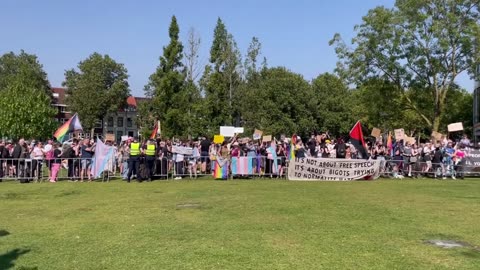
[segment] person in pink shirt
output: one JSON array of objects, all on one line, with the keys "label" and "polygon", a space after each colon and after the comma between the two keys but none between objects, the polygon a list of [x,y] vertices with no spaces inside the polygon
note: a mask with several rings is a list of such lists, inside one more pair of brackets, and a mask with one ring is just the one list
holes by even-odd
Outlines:
[{"label": "person in pink shirt", "polygon": [[465,152],[464,145],[463,144],[459,144],[461,145],[456,149],[453,157],[454,159],[454,169],[456,173],[456,177],[462,179],[464,179],[464,170],[465,156]]}]

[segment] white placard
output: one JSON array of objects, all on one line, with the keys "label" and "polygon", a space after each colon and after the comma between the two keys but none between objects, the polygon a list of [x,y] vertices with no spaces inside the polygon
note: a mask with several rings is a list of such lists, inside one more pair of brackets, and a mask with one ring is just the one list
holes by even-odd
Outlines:
[{"label": "white placard", "polygon": [[457,122],[459,123],[455,123],[449,124],[447,128],[448,128],[448,132],[452,132],[461,131],[463,130],[463,123],[461,122]]},{"label": "white placard", "polygon": [[125,135],[121,136],[121,141],[123,142],[128,140],[128,135]]},{"label": "white placard", "polygon": [[288,180],[307,181],[348,181],[362,179],[375,179],[379,177],[380,167],[380,160],[331,159],[325,158],[313,158],[308,157],[304,158],[297,158],[291,161],[288,170]]},{"label": "white placard", "polygon": [[240,134],[244,133],[244,128],[242,127],[236,127],[235,126],[234,131],[236,134]]},{"label": "white placard", "polygon": [[235,127],[231,126],[221,126],[220,129],[220,135],[227,137],[233,137],[235,134]]},{"label": "white placard", "polygon": [[174,153],[186,155],[193,155],[193,148],[189,147],[176,146],[172,146],[172,152]]}]

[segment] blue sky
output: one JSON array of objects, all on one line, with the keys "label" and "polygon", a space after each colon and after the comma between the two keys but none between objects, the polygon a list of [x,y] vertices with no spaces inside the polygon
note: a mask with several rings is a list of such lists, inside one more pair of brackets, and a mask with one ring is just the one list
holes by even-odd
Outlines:
[{"label": "blue sky", "polygon": [[[346,40],[352,38],[354,25],[359,23],[368,10],[379,5],[392,7],[395,0],[342,0],[330,1],[300,0],[296,1],[280,0],[252,0],[236,1],[226,0],[196,1],[192,0],[176,1],[156,1],[92,0],[74,1],[52,0],[1,0],[0,5],[0,54],[11,51],[18,52],[22,49],[29,53],[36,54],[44,67],[52,86],[60,86],[64,78],[65,70],[76,67],[78,63],[95,51],[104,54],[108,54],[117,61],[124,64],[128,70],[130,87],[134,95],[143,96],[143,87],[158,64],[162,49],[168,42],[168,27],[172,15],[176,15],[180,28],[182,41],[186,42],[188,29],[192,27],[199,33],[202,40],[200,58],[202,66],[207,63],[215,25],[217,18],[221,17],[237,42],[242,53],[246,52],[252,36],[257,36],[262,44],[263,55],[267,58],[269,66],[284,66],[293,71],[302,74],[308,81],[324,72],[333,72],[337,59],[333,47],[328,46],[328,42],[336,32],[340,33]],[[474,83],[465,75],[459,78],[458,83],[471,92]]]}]

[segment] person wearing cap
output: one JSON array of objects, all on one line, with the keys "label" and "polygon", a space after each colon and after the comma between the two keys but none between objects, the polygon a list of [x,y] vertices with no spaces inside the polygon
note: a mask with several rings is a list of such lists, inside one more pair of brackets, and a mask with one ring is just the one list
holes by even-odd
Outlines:
[{"label": "person wearing cap", "polygon": [[146,145],[144,150],[145,150],[146,159],[148,174],[149,177],[147,181],[151,181],[153,177],[154,173],[155,156],[156,152],[156,148],[155,141],[153,140],[149,140]]},{"label": "person wearing cap", "polygon": [[133,174],[135,174],[138,182],[140,182],[139,175],[138,176],[139,170],[139,158],[143,151],[143,149],[141,149],[140,144],[137,139],[138,138],[134,138],[132,142],[130,144],[130,157],[128,163],[129,170],[127,178],[127,182],[130,183],[131,178]]}]

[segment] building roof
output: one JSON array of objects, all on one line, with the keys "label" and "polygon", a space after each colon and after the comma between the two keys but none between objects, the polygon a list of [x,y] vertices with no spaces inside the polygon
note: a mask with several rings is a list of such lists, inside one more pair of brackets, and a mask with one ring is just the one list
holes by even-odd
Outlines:
[{"label": "building roof", "polygon": [[51,89],[53,96],[53,104],[65,105],[66,104],[65,100],[66,94],[66,88],[54,87],[51,88]]}]

